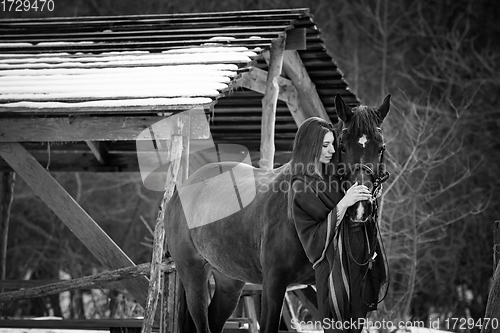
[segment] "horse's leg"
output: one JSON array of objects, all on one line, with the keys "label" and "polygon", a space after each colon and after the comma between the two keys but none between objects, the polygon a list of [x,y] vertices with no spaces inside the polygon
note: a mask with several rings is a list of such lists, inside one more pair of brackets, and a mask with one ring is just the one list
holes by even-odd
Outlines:
[{"label": "horse's leg", "polygon": [[281,279],[277,276],[273,276],[271,272],[268,271],[263,280],[262,289],[262,303],[260,321],[261,333],[271,333],[278,332],[280,321],[280,317],[287,285],[285,278]]},{"label": "horse's leg", "polygon": [[218,333],[222,332],[225,323],[234,311],[238,304],[242,290],[245,285],[245,282],[229,278],[214,269],[215,291],[210,304],[208,311],[210,329],[212,333]]},{"label": "horse's leg", "polygon": [[[205,260],[200,257],[195,259],[191,258],[188,262],[176,265],[180,279],[186,292],[186,301],[188,309],[195,324],[198,333],[210,333],[208,318],[208,307],[209,297],[208,282],[211,271],[211,266]],[[192,332],[184,332],[188,333]]]}]

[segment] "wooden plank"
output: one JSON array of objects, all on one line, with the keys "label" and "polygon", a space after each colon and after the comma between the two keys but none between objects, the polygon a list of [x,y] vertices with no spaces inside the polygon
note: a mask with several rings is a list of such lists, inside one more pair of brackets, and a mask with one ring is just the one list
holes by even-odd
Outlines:
[{"label": "wooden plank", "polygon": [[112,327],[140,327],[142,323],[142,319],[97,319],[93,320],[87,319],[62,319],[64,320],[50,319],[37,320],[29,319],[4,319],[0,321],[0,327],[5,328],[19,328],[62,329],[100,329],[108,329]]},{"label": "wooden plank", "polygon": [[[93,275],[75,279],[56,282],[17,291],[4,292],[0,294],[0,302],[10,302],[18,300],[45,296],[59,293],[63,291],[86,288],[100,288],[106,283],[126,280],[135,278],[149,274],[151,265],[150,263],[144,263],[144,264],[132,266],[104,272]],[[167,273],[171,272],[176,268],[172,261],[165,261],[158,265],[159,269]]]},{"label": "wooden plank", "polygon": [[[192,98],[193,102],[189,104],[169,104],[167,103],[151,105],[132,105],[130,100],[124,100],[130,104],[119,106],[109,106],[109,100],[102,100],[103,104],[93,106],[79,105],[75,106],[68,103],[65,105],[63,104],[57,107],[46,108],[42,103],[38,107],[16,106],[7,107],[0,104],[0,114],[33,115],[52,115],[56,116],[61,114],[65,116],[73,115],[100,114],[104,115],[117,114],[124,117],[130,114],[163,112],[182,111],[201,107],[205,109],[211,109],[216,101],[206,102],[204,97],[202,102],[198,103],[196,98]],[[2,118],[2,125],[4,120]]]},{"label": "wooden plank", "polygon": [[251,296],[245,296],[247,297],[243,297],[245,309],[246,309],[248,318],[249,320],[249,333],[259,333],[259,329],[260,329],[258,320],[258,316],[256,310],[255,302],[253,297]]},{"label": "wooden plank", "polygon": [[[305,114],[299,116],[308,118],[314,116],[319,117],[331,122],[329,117],[312,81],[297,51],[292,51],[286,50],[284,56],[283,69],[286,75],[290,78],[297,90],[298,94],[298,99],[302,108],[305,112]],[[297,116],[297,114],[292,112],[293,117]]]},{"label": "wooden plank", "polygon": [[276,107],[278,98],[279,90],[278,78],[281,74],[283,63],[285,36],[273,42],[270,51],[270,59],[268,75],[266,82],[266,91],[262,100],[262,118],[261,141],[261,156],[259,164],[261,168],[273,169],[274,165],[274,155],[275,151],[274,142],[275,127]]},{"label": "wooden plank", "polygon": [[89,147],[91,151],[94,155],[95,156],[97,161],[101,164],[105,164],[106,160],[107,160],[108,150],[107,144],[104,142],[100,142],[88,140],[84,140]]},{"label": "wooden plank", "polygon": [[[45,279],[43,280],[8,280],[0,281],[0,288],[4,288],[6,292],[6,290],[13,291],[21,289],[25,289],[35,287],[46,285],[53,283],[61,282],[63,280],[55,280]],[[125,291],[122,285],[118,282],[109,282],[100,284],[99,288],[104,289],[115,289]],[[87,288],[83,287],[78,289],[82,291],[87,291],[93,288]]]},{"label": "wooden plank", "polygon": [[284,18],[295,18],[301,16],[309,15],[311,9],[307,8],[293,8],[291,9],[248,10],[236,11],[227,11],[195,13],[152,14],[141,14],[121,16],[110,15],[98,16],[66,17],[22,18],[24,19],[4,19],[3,22],[8,23],[12,23],[17,22],[27,24],[39,22],[68,22],[72,23],[80,21],[87,23],[90,21],[103,21],[116,24],[120,22],[125,23],[132,21],[135,23],[144,20],[150,23],[155,20],[162,22],[169,19],[178,19],[184,21],[190,18],[195,19],[214,19],[237,18],[243,21],[248,18],[263,17],[276,18],[276,16]]},{"label": "wooden plank", "polygon": [[[103,43],[104,45],[114,43],[124,43],[133,42],[138,43],[155,42],[184,41],[192,39],[206,39],[207,43],[210,38],[220,36],[222,32],[226,36],[241,39],[250,39],[251,37],[270,38],[275,38],[285,30],[280,30],[272,29],[260,31],[234,31],[230,32],[220,28],[219,31],[208,33],[202,30],[188,34],[173,34],[168,32],[160,35],[156,34],[142,35],[136,36],[132,35],[124,36],[116,36],[113,34],[106,36],[103,34],[95,34],[91,37],[87,36],[71,36],[67,37],[63,34],[53,36],[27,37],[23,34],[17,35],[17,39],[11,39],[11,42],[21,43],[62,42],[87,42],[90,40],[95,43]],[[300,37],[298,33],[294,38],[294,42],[301,46],[299,39]],[[1,38],[0,41],[7,41],[10,39]],[[303,35],[304,40],[303,44],[305,45],[305,31]]]},{"label": "wooden plank", "polygon": [[[100,52],[116,52],[140,50],[159,51],[165,51],[173,48],[186,47],[191,47],[194,45],[201,45],[212,42],[208,39],[201,39],[195,38],[195,39],[172,41],[156,41],[134,42],[127,43],[111,42],[103,44],[74,44],[70,45],[62,44],[46,45],[42,44],[27,46],[29,45],[22,44],[3,47],[1,49],[2,52],[15,54],[20,53],[55,52],[83,52],[87,53]],[[245,46],[249,48],[257,48],[255,47],[267,48],[273,42],[273,38],[260,38],[256,39],[250,38],[237,38],[228,40],[215,42],[221,45],[229,46],[233,45],[238,46]]]},{"label": "wooden plank", "polygon": [[[0,201],[0,273],[0,280],[6,280],[7,264],[8,234],[10,218],[11,209],[13,200],[15,180],[15,173],[11,172],[3,172],[2,174]],[[4,291],[3,287],[0,288],[0,292]]]},{"label": "wooden plank", "polygon": [[298,329],[294,329],[294,327],[293,323],[297,323],[299,321],[298,320],[294,312],[291,302],[290,297],[288,293],[285,293],[283,308],[282,315],[283,315],[283,319],[287,328],[288,331],[294,332],[301,331]]},{"label": "wooden plank", "polygon": [[41,29],[45,26],[53,28],[66,27],[88,27],[97,28],[110,26],[118,28],[121,27],[130,27],[131,20],[135,25],[147,24],[148,27],[156,26],[163,27],[168,24],[197,23],[211,23],[215,25],[225,23],[233,23],[238,22],[242,24],[257,21],[268,23],[279,21],[290,21],[309,14],[309,9],[300,9],[298,10],[286,10],[282,12],[264,11],[255,11],[252,13],[244,11],[232,12],[203,13],[191,14],[182,13],[172,14],[150,15],[100,16],[75,17],[61,18],[48,18],[38,19],[34,18],[26,19],[6,19],[2,20],[2,29],[6,30],[10,28],[15,31],[19,31],[22,28],[37,28]]},{"label": "wooden plank", "polygon": [[[278,82],[279,88],[278,99],[285,102],[289,110],[297,127],[308,117],[301,105],[298,99],[298,94],[297,90],[293,84],[292,81],[281,76],[278,76]],[[249,73],[245,73],[239,80],[238,78],[236,85],[242,87],[264,94],[265,92],[265,81],[264,76],[267,77],[267,72],[258,68],[254,68]],[[269,63],[269,55],[265,56],[267,62]]]},{"label": "wooden plank", "polygon": [[[158,27],[158,29],[151,28],[147,30],[115,31],[92,31],[88,32],[80,31],[63,33],[65,38],[74,38],[71,40],[76,40],[80,39],[84,41],[94,40],[94,37],[141,37],[159,35],[172,35],[189,34],[194,35],[200,33],[205,33],[212,32],[218,35],[222,33],[245,32],[250,32],[253,34],[257,34],[262,31],[268,31],[282,32],[291,26],[288,25],[270,25],[266,26],[224,26],[200,28],[200,27],[185,28],[165,27]],[[14,32],[5,34],[0,37],[0,41],[17,41],[20,37],[32,40],[38,39],[39,40],[60,38],[62,34],[55,32],[41,33],[35,32],[18,34]]]},{"label": "wooden plank", "polygon": [[298,297],[301,302],[308,310],[312,316],[314,320],[322,320],[323,318],[320,313],[318,308],[316,292],[314,291],[312,287],[308,286],[306,287],[308,288],[294,290],[293,293]]},{"label": "wooden plank", "polygon": [[497,324],[500,320],[500,265],[497,265],[495,271],[494,270],[493,281],[488,297],[484,318],[488,318],[489,322],[488,326],[483,324],[481,328],[481,333],[500,333],[500,328]]},{"label": "wooden plank", "polygon": [[[76,141],[116,141],[120,140],[129,141],[134,141],[143,130],[166,118],[159,116],[129,117],[112,116],[94,117],[83,117],[60,117],[40,118],[36,117],[6,118],[2,118],[0,125],[0,142],[53,142]],[[207,122],[203,123],[197,117],[193,117],[196,123],[191,134],[193,139],[207,139],[210,134]]]},{"label": "wooden plank", "polygon": [[[103,165],[98,163],[90,152],[63,150],[59,150],[52,147],[49,154],[48,149],[41,149],[29,150],[33,156],[41,165],[49,168],[49,171],[57,172],[61,171],[66,172],[140,172],[136,152],[122,151],[115,151],[108,154],[107,164]],[[2,159],[0,159],[0,172],[13,171],[12,167]]]},{"label": "wooden plank", "polygon": [[[108,269],[117,269],[135,265],[130,259],[101,228],[79,205],[53,177],[18,143],[0,143],[0,154],[25,181],[32,189],[51,209],[62,221],[82,242],[95,257]],[[145,306],[147,296],[148,280],[145,276],[132,280],[126,280],[122,282],[124,286],[140,305]]]},{"label": "wooden plank", "polygon": [[500,220],[496,220],[494,223],[494,236],[493,257],[494,261],[493,264],[493,272],[495,272],[497,266],[500,259]]},{"label": "wooden plank", "polygon": [[[295,113],[294,120],[297,126],[305,119],[304,112],[298,101],[298,94],[296,88],[290,80],[280,76],[277,78],[279,87],[278,96],[278,100],[285,101],[291,113]],[[259,68],[253,68],[250,72],[243,74],[236,82],[236,88],[241,87],[263,94],[265,94],[266,88],[266,83],[268,72]],[[220,124],[221,120],[222,117],[218,117],[218,124]],[[213,128],[220,126],[215,124]],[[245,126],[246,129],[249,128]]]}]

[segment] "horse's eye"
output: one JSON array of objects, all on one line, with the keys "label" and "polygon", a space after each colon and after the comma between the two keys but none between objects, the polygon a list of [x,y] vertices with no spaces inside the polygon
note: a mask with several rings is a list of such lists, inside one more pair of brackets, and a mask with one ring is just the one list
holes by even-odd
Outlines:
[{"label": "horse's eye", "polygon": [[341,153],[346,153],[347,152],[345,146],[344,145],[340,145],[340,148],[339,146],[340,150]]}]

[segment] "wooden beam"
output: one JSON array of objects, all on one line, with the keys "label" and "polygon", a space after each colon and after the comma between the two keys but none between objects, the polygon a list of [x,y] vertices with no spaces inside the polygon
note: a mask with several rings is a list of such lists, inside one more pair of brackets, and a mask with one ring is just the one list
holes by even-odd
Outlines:
[{"label": "wooden beam", "polygon": [[[87,213],[80,206],[52,176],[18,143],[0,143],[0,156],[8,162],[11,166],[25,181],[32,189],[82,242],[97,259],[108,269],[117,269],[135,265],[130,259]],[[123,285],[139,304],[145,307],[147,298],[148,280],[145,276],[132,280],[122,281]]]},{"label": "wooden beam", "polygon": [[259,164],[261,168],[273,169],[274,163],[274,156],[275,150],[274,143],[276,108],[278,98],[279,90],[278,78],[281,74],[283,63],[285,37],[273,41],[271,46],[270,55],[269,70],[266,82],[266,89],[262,103],[263,108],[262,113],[261,140],[261,156]]},{"label": "wooden beam", "polygon": [[493,277],[493,281],[488,297],[484,318],[488,318],[489,322],[488,321],[489,325],[482,325],[481,329],[481,333],[500,333],[500,327],[496,323],[500,322],[500,265],[497,265]]},{"label": "wooden beam", "polygon": [[107,159],[108,149],[107,144],[104,142],[85,140],[86,144],[87,144],[94,155],[97,161],[101,164],[105,164]]},{"label": "wooden beam", "polygon": [[[49,165],[49,171],[54,172],[134,172],[139,171],[139,169],[136,151],[113,151],[108,154],[106,164],[101,164],[97,162],[94,156],[90,151],[72,150],[60,150],[52,148],[49,153],[46,149],[41,149],[29,150],[33,157],[43,166]],[[13,171],[12,167],[2,159],[0,159],[0,172]],[[50,165],[48,162],[50,159]]]},{"label": "wooden beam", "polygon": [[7,330],[7,332],[33,332],[37,331],[52,332],[62,330],[102,330],[103,333],[108,332],[112,332],[112,328],[118,328],[120,332],[131,332],[125,329],[135,328],[140,328],[143,319],[125,319],[121,318],[119,319],[46,319],[42,320],[30,319],[4,319],[0,320],[0,328],[7,328],[20,329],[18,330]]},{"label": "wooden beam", "polygon": [[[15,172],[3,172],[2,175],[0,198],[0,268],[0,280],[6,280],[7,262],[7,251],[9,223],[10,219],[11,208],[13,200],[15,180]],[[0,292],[3,292],[3,288],[0,288]]]},{"label": "wooden beam", "polygon": [[[293,116],[293,118],[297,126],[301,124],[307,117],[298,100],[298,94],[297,90],[293,84],[292,81],[279,75],[278,80],[279,90],[278,99],[285,102]],[[241,87],[260,93],[265,94],[267,75],[268,77],[268,72],[259,68],[253,68],[251,71],[244,74],[236,81],[236,88]]]},{"label": "wooden beam", "polygon": [[[64,116],[62,117],[50,117],[44,118],[34,117],[2,118],[0,125],[0,142],[53,142],[76,141],[99,141],[136,140],[138,135],[145,129],[157,122],[166,118],[159,116],[135,117],[110,116],[100,117],[89,117],[85,116],[73,117]],[[193,116],[193,122],[192,139],[205,139],[209,137],[208,121],[203,123],[197,116]],[[165,133],[166,138],[170,138],[170,133]]]},{"label": "wooden beam", "polygon": [[[127,267],[88,276],[65,281],[56,282],[48,284],[15,291],[8,292],[0,294],[0,302],[11,302],[22,299],[27,299],[37,297],[41,297],[59,293],[69,290],[79,289],[100,288],[107,283],[129,279],[133,279],[145,275],[149,275],[151,264],[149,263],[145,263],[139,265]],[[165,261],[160,264],[160,269],[163,271],[168,273],[173,271],[176,268],[172,261]]]},{"label": "wooden beam", "polygon": [[[310,77],[297,51],[290,51],[288,50],[284,52],[284,57],[283,70],[286,76],[290,78],[298,92],[298,99],[306,117],[306,118],[314,116],[322,118],[330,122],[331,121],[319,96],[315,86]],[[298,115],[292,111],[294,118]]]},{"label": "wooden beam", "polygon": [[82,115],[101,113],[101,114],[118,113],[121,115],[144,113],[149,114],[157,112],[179,112],[201,107],[205,109],[210,109],[217,102],[213,99],[211,102],[199,104],[160,105],[134,106],[92,106],[70,107],[50,108],[50,109],[42,107],[27,107],[23,106],[15,107],[10,107],[0,106],[0,113],[5,114],[15,114],[19,116],[42,114],[44,116],[51,115],[55,116]]}]

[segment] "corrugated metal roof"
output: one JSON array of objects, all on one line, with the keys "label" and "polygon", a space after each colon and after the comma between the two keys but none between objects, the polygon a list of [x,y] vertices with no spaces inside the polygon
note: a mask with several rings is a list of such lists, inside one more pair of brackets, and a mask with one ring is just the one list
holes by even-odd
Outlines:
[{"label": "corrugated metal roof", "polygon": [[[306,40],[305,46],[292,38],[287,39],[287,48],[296,48],[330,118],[335,122],[334,95],[339,92],[349,104],[358,104],[357,99],[348,89],[341,73],[326,50],[319,30],[307,9],[270,10],[210,13],[30,19],[0,20],[0,117],[58,116],[79,114],[90,115],[142,115],[155,114],[160,111],[174,112],[198,105],[211,108],[211,132],[216,143],[238,143],[248,147],[254,157],[258,156],[260,142],[261,106],[262,94],[245,89],[232,90],[232,84],[238,76],[254,67],[267,70],[267,65],[262,56],[262,51],[269,49],[272,41],[287,33],[291,38],[297,29],[304,29]],[[275,145],[278,163],[286,161],[297,127],[285,103],[279,101],[277,109]],[[129,142],[108,143],[111,151],[123,152],[134,149]],[[135,168],[124,165],[123,170]]]}]

